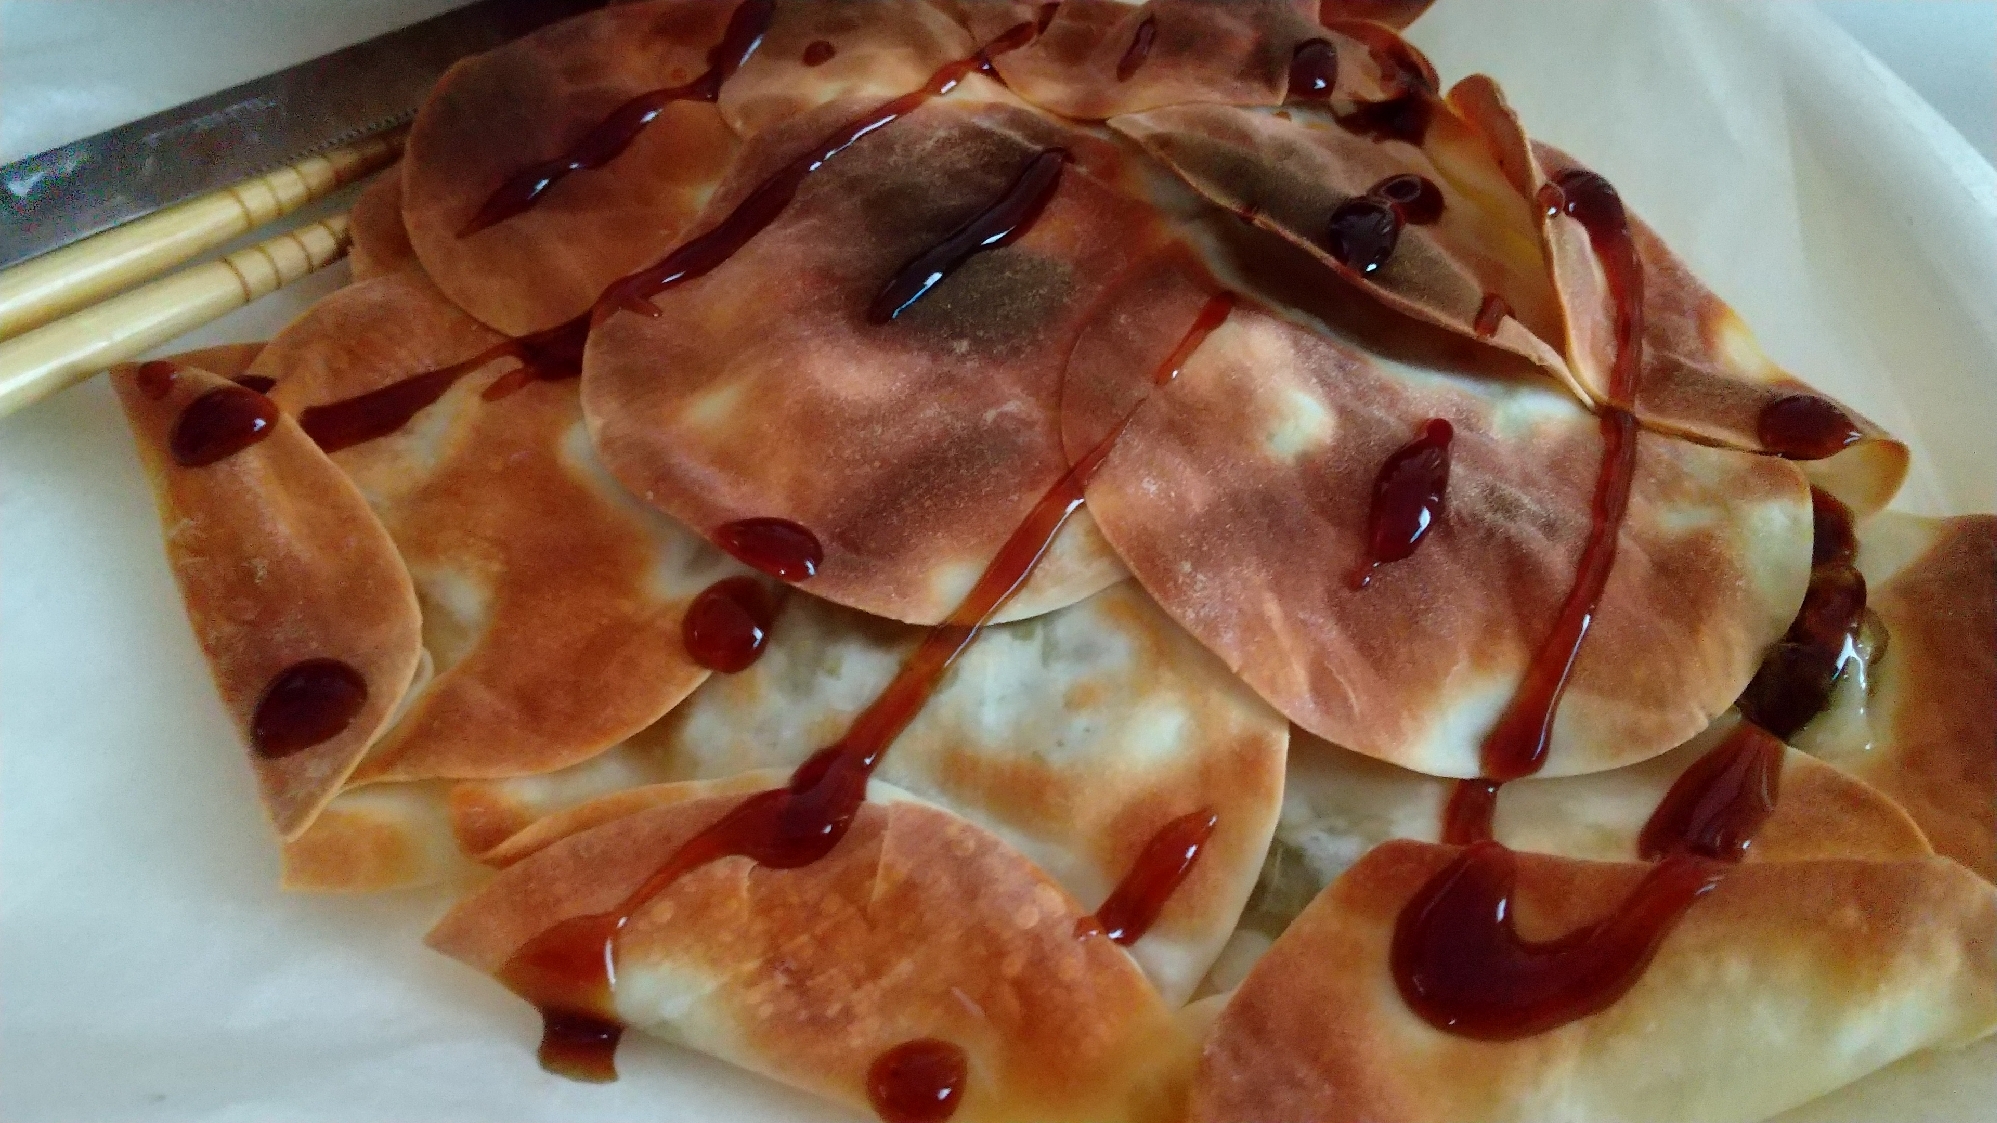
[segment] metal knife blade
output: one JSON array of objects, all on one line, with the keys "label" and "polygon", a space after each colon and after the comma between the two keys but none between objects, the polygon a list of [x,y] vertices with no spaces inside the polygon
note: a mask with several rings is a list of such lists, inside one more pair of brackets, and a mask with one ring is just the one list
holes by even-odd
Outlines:
[{"label": "metal knife blade", "polygon": [[484,0],[0,168],[0,267],[11,265],[170,205],[204,194],[319,151],[408,121],[437,78],[455,61],[569,16],[601,6],[605,0]]}]

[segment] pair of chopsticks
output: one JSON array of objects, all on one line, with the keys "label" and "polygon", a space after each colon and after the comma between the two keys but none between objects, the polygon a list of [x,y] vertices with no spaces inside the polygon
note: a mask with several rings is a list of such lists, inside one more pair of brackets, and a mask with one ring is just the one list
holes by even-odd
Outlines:
[{"label": "pair of chopsticks", "polygon": [[166,272],[238,236],[271,223],[396,161],[406,130],[399,129],[303,159],[269,173],[155,213],[0,272],[0,416],[4,416],[214,320],[344,256],[350,243],[345,214],[309,223],[219,259],[162,276]]}]

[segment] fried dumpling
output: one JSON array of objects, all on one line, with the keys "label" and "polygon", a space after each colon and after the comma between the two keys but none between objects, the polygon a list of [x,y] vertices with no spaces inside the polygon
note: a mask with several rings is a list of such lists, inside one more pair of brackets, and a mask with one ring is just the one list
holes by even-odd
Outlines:
[{"label": "fried dumpling", "polygon": [[[1085,905],[1101,903],[1163,826],[1185,815],[1208,814],[1215,823],[1187,880],[1174,890],[1156,921],[1130,948],[1169,1002],[1183,1002],[1228,937],[1260,869],[1281,798],[1287,724],[1160,612],[1135,583],[1125,582],[1064,610],[987,630],[888,752],[881,779],[988,829],[1029,858]],[[781,612],[761,658],[742,673],[715,676],[657,727],[574,769],[543,776],[458,787],[451,798],[460,838],[503,836],[604,792],[606,808],[629,807],[637,785],[722,778],[756,770],[794,767],[837,737],[884,686],[919,638],[920,631],[794,594]],[[603,810],[583,806],[579,822],[599,821]]]},{"label": "fried dumpling", "polygon": [[[1395,841],[1372,851],[1307,908],[1232,996],[1205,1046],[1189,1115],[1197,1123],[1464,1120],[1572,1121],[1694,1119],[1716,1123],[1762,1119],[1831,1090],[1919,1049],[1967,1043],[1997,1028],[1997,891],[1948,859],[1747,863],[1732,870],[1685,911],[1633,987],[1602,1011],[1547,1031],[1505,1041],[1446,1034],[1412,1012],[1396,984],[1392,947],[1402,907],[1458,855],[1452,848]],[[1525,940],[1546,941],[1608,916],[1646,875],[1645,867],[1519,854],[1509,916]]]},{"label": "fried dumpling", "polygon": [[[453,302],[495,330],[518,336],[552,328],[587,312],[607,285],[659,257],[683,238],[733,157],[738,141],[711,100],[665,99],[656,117],[619,148],[598,131],[622,132],[611,117],[641,95],[685,85],[702,75],[731,18],[731,6],[704,0],[648,0],[567,19],[451,67],[418,111],[402,163],[402,208],[410,241],[424,268]],[[487,203],[504,189],[517,201],[525,193],[507,185],[542,178],[533,169],[564,161],[580,147],[616,153],[600,169],[544,173],[553,180],[530,207],[495,221]]]},{"label": "fried dumpling", "polygon": [[[592,330],[585,360],[583,403],[603,462],[633,493],[709,535],[740,520],[777,518],[801,525],[822,545],[823,557],[805,588],[816,595],[892,619],[931,624],[946,615],[1031,507],[1070,466],[1061,446],[1058,398],[1070,348],[1099,295],[1157,244],[1160,223],[1140,202],[1118,190],[1126,159],[1113,145],[1007,101],[994,84],[973,75],[958,89],[855,141],[806,177],[782,213],[712,270],[654,297],[658,316],[619,311]],[[1004,616],[1017,619],[1071,603],[1122,578],[1123,571],[1085,513],[1071,521]],[[835,104],[751,140],[703,226],[720,222],[773,171],[861,112]],[[895,287],[954,232],[1036,182],[1037,218],[1019,220],[1017,239],[922,272],[912,296]]]},{"label": "fried dumpling", "polygon": [[1997,666],[1997,518],[1985,514],[1935,520],[1889,510],[1860,525],[1858,564],[1866,580],[1873,619],[1858,634],[1861,647],[1834,685],[1829,708],[1795,736],[1796,744],[1883,790],[1906,808],[1939,852],[1997,882]]},{"label": "fried dumpling", "polygon": [[706,677],[681,643],[681,616],[698,591],[737,568],[688,531],[629,499],[597,464],[584,431],[575,383],[527,376],[518,351],[444,300],[418,270],[356,284],[323,300],[271,342],[254,369],[276,379],[275,399],[333,451],[333,461],[355,481],[392,537],[424,603],[423,636],[437,670],[358,770],[356,781],[509,776],[555,769],[586,759],[651,723]]},{"label": "fried dumpling", "polygon": [[[346,780],[409,686],[422,658],[420,613],[411,580],[387,534],[356,488],[294,422],[258,392],[182,361],[161,360],[119,368],[112,377],[152,485],[166,540],[166,553],[223,703],[244,738],[267,812],[279,834],[289,839],[305,830]],[[244,351],[214,353],[219,365],[232,365]]]},{"label": "fried dumpling", "polygon": [[[1244,300],[1135,413],[1087,494],[1102,532],[1163,608],[1296,724],[1333,742],[1432,776],[1478,776],[1480,743],[1513,693],[1568,590],[1586,537],[1603,441],[1594,418],[1551,385],[1425,367],[1361,351]],[[1802,475],[1788,462],[1643,434],[1618,555],[1557,715],[1543,771],[1550,776],[1595,771],[1656,756],[1694,736],[1730,705],[1794,615],[1809,577],[1811,508]],[[1203,283],[1169,269],[1132,280],[1078,342],[1067,392],[1069,447],[1077,456],[1120,418],[1209,298]],[[1454,427],[1445,508],[1412,557],[1376,568],[1367,587],[1353,588],[1365,564],[1369,502],[1380,466],[1436,417]]]},{"label": "fried dumpling", "polygon": [[[1175,1118],[1177,1074],[1156,1069],[1185,1055],[1170,1014],[1129,958],[1106,939],[1075,936],[1084,910],[1054,882],[996,837],[948,813],[909,801],[877,802],[890,794],[878,783],[845,837],[827,857],[796,870],[763,869],[740,857],[724,858],[684,874],[635,912],[616,940],[611,1014],[626,1024],[677,1039],[747,1068],[865,1110],[869,1103],[870,1072],[887,1051],[912,1041],[935,1041],[957,1050],[963,1066],[953,1119],[961,1123],[1005,1123],[1021,1119],[1098,1123]],[[557,842],[503,872],[446,916],[428,938],[432,946],[483,971],[498,972],[523,944],[567,918],[614,908],[686,840],[718,819],[736,800],[713,798],[637,812]]]}]

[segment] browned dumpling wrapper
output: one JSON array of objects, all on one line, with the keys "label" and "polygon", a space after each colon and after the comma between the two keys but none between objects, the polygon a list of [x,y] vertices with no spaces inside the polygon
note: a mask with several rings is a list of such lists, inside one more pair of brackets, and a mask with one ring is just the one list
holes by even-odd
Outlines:
[{"label": "browned dumpling wrapper", "polygon": [[[868,802],[838,846],[822,860],[794,871],[759,868],[743,858],[724,858],[684,875],[632,918],[617,941],[616,1014],[629,1025],[675,1037],[733,1063],[866,1110],[868,1067],[887,1050],[911,1039],[936,1038],[964,1049],[968,1069],[954,1121],[990,1123],[1023,1119],[1098,1123],[1175,1118],[1185,1049],[1170,1014],[1124,952],[1105,939],[1076,939],[1074,929],[1084,910],[1043,873],[993,836],[947,813],[906,801]],[[640,811],[555,843],[508,869],[446,916],[428,938],[432,946],[481,970],[495,971],[525,942],[565,918],[616,907],[679,844],[720,817],[736,801],[718,797]]]},{"label": "browned dumpling wrapper", "polygon": [[[707,534],[740,519],[780,518],[802,525],[823,545],[823,561],[803,588],[818,596],[893,619],[929,624],[945,617],[1036,502],[1069,468],[1060,440],[1059,397],[1070,349],[1100,294],[1158,243],[1159,219],[1116,187],[1127,169],[1116,147],[1012,103],[990,82],[973,75],[960,89],[859,140],[807,177],[782,214],[711,272],[656,296],[657,317],[617,311],[591,332],[583,380],[584,406],[603,462],[635,494]],[[1071,157],[1039,215],[1016,241],[970,258],[892,320],[871,323],[868,310],[897,273],[1005,193],[1027,164],[1058,147]],[[1118,580],[1124,573],[1084,512],[1072,520],[1001,618],[1019,618],[1069,604]],[[764,133],[749,144],[704,222],[717,221],[772,171],[860,112],[842,103]]]},{"label": "browned dumpling wrapper", "polygon": [[[1228,1002],[1204,1048],[1189,1118],[1202,1123],[1373,1121],[1696,1119],[1722,1123],[1767,1118],[1923,1048],[1964,1044],[1997,1029],[1997,890],[1943,857],[1893,862],[1833,861],[1743,864],[1688,909],[1633,987],[1605,1010],[1544,1033],[1503,1042],[1449,1035],[1416,1016],[1401,998],[1390,965],[1390,946],[1403,905],[1456,855],[1452,848],[1396,841],[1375,849],[1306,909]],[[1549,940],[1608,915],[1645,875],[1645,867],[1519,854],[1512,916],[1525,940]]]},{"label": "browned dumpling wrapper", "polygon": [[921,86],[940,66],[971,55],[976,46],[967,28],[941,6],[928,0],[870,0],[865,4],[827,3],[822,0],[775,0],[768,28],[755,51],[723,86],[717,103],[726,122],[744,139],[829,102],[847,102],[857,105],[884,102]]},{"label": "browned dumpling wrapper", "polygon": [[272,395],[310,428],[326,424],[318,409],[468,361],[457,380],[394,432],[335,451],[333,460],[356,481],[392,535],[424,603],[424,638],[437,670],[358,771],[356,781],[512,776],[555,769],[586,759],[654,721],[707,676],[682,647],[681,616],[694,595],[733,567],[689,532],[633,502],[598,467],[585,436],[575,382],[529,379],[509,392],[498,380],[520,378],[520,360],[491,351],[502,339],[443,300],[420,271],[406,271],[352,286],[326,299],[272,342],[255,367],[278,380]]},{"label": "browned dumpling wrapper", "polygon": [[1888,511],[1860,525],[1858,563],[1867,583],[1871,617],[1858,634],[1859,657],[1848,661],[1826,711],[1796,736],[1796,743],[1883,790],[1906,808],[1939,852],[1997,882],[1997,517],[1982,515],[1935,519]]},{"label": "browned dumpling wrapper", "polygon": [[465,233],[490,197],[510,179],[538,161],[560,159],[611,114],[640,94],[685,84],[707,70],[707,52],[722,37],[733,6],[708,0],[649,0],[561,22],[491,51],[463,60],[446,73],[416,116],[403,161],[403,213],[410,239],[425,269],[454,303],[496,330],[517,336],[548,329],[588,311],[608,283],[651,262],[682,240],[733,156],[738,141],[712,102],[673,101],[602,171],[572,173],[549,188],[532,208],[476,232]]},{"label": "browned dumpling wrapper", "polygon": [[359,195],[349,213],[349,230],[352,243],[349,253],[350,269],[356,282],[396,272],[417,262],[402,216],[402,169],[399,163],[377,176]]},{"label": "browned dumpling wrapper", "polygon": [[[1595,419],[1553,387],[1428,367],[1363,352],[1243,301],[1136,413],[1088,493],[1102,531],[1161,606],[1295,723],[1336,743],[1414,770],[1448,777],[1480,774],[1479,744],[1514,691],[1569,588],[1587,535],[1602,445]],[[1809,491],[1788,462],[1644,435],[1618,556],[1555,721],[1544,774],[1586,773],[1642,760],[1685,742],[1730,705],[1794,615],[1809,574]],[[1070,451],[1078,456],[1128,410],[1207,300],[1207,284],[1170,265],[1131,281],[1077,344],[1071,366],[1094,377],[1068,383]],[[1377,569],[1368,588],[1354,589],[1378,467],[1433,417],[1450,421],[1455,431],[1445,513],[1411,557]]]},{"label": "browned dumpling wrapper", "polygon": [[[372,738],[386,725],[417,670],[422,653],[419,610],[408,573],[389,538],[356,488],[292,421],[254,391],[182,361],[120,367],[112,378],[152,484],[166,539],[167,555],[224,706],[245,739],[267,812],[280,835],[291,837],[305,830],[357,765]],[[174,451],[188,445],[190,406],[203,399],[265,414],[261,439],[219,459],[189,466]],[[218,365],[233,365],[246,350],[211,352]],[[285,696],[259,719],[262,705],[275,691]],[[329,692],[331,700],[315,706],[312,697]]]}]

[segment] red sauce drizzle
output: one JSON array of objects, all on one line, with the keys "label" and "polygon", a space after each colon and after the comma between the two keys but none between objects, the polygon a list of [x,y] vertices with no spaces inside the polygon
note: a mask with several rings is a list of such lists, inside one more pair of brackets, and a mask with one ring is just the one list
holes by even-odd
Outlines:
[{"label": "red sauce drizzle", "polygon": [[184,467],[201,467],[215,463],[269,438],[278,418],[278,407],[262,394],[231,384],[211,389],[183,407],[170,434],[169,451],[175,462]]},{"label": "red sauce drizzle", "polygon": [[1392,206],[1403,222],[1413,225],[1430,225],[1437,221],[1445,208],[1445,201],[1439,186],[1425,177],[1411,173],[1403,173],[1383,179],[1369,190],[1368,195],[1381,200]]},{"label": "red sauce drizzle", "polygon": [[1341,264],[1363,275],[1371,275],[1387,263],[1396,249],[1403,222],[1397,210],[1390,203],[1368,196],[1359,196],[1345,201],[1333,211],[1328,223],[1325,246],[1330,255]]},{"label": "red sauce drizzle", "polygon": [[739,673],[755,663],[764,650],[776,613],[776,603],[764,585],[753,577],[740,576],[719,580],[699,593],[688,608],[681,625],[684,646],[698,665],[723,673]]},{"label": "red sauce drizzle", "polygon": [[276,380],[268,376],[252,374],[242,374],[230,379],[237,384],[258,394],[266,394],[276,386]]},{"label": "red sauce drizzle", "polygon": [[1338,72],[1338,57],[1335,47],[1327,40],[1315,38],[1300,42],[1295,49],[1288,73],[1286,101],[1330,98],[1336,85]]},{"label": "red sauce drizzle", "polygon": [[1430,1024],[1453,1034],[1484,1040],[1510,1040],[1535,1035],[1605,1009],[1629,991],[1688,907],[1717,884],[1723,869],[1701,859],[1675,853],[1656,866],[1605,918],[1551,940],[1533,943],[1518,936],[1515,919],[1516,855],[1495,841],[1471,844],[1418,890],[1398,916],[1391,951],[1391,965],[1399,991],[1409,1007]]},{"label": "red sauce drizzle", "polygon": [[938,69],[922,87],[889,101],[828,135],[812,148],[765,179],[714,227],[688,240],[657,263],[612,283],[598,300],[597,317],[619,308],[652,316],[659,314],[650,299],[668,290],[702,276],[721,265],[782,213],[807,176],[863,137],[914,111],[933,98],[948,92],[972,72],[988,66],[990,56],[1021,47],[1037,34],[1035,23],[1024,22],[1009,29],[971,57],[954,61]]},{"label": "red sauce drizzle", "polygon": [[1702,756],[1676,780],[1641,831],[1638,847],[1640,856],[1649,861],[1673,854],[1687,854],[1725,862],[1737,862],[1745,858],[1753,837],[1775,809],[1785,751],[1784,743],[1752,722],[1742,721],[1720,744]]},{"label": "red sauce drizzle", "polygon": [[1359,104],[1335,118],[1346,130],[1378,140],[1397,140],[1416,145],[1422,144],[1434,115],[1440,80],[1429,61],[1400,37],[1384,26],[1364,21],[1338,21],[1335,29],[1365,44],[1383,85],[1399,92],[1379,101]]},{"label": "red sauce drizzle", "polygon": [[1024,235],[1038,219],[1058,187],[1069,155],[1065,149],[1052,148],[1040,152],[1027,161],[1012,183],[988,207],[956,229],[935,246],[913,258],[896,273],[880,291],[867,311],[868,322],[881,325],[894,319],[976,254],[1001,249]]},{"label": "red sauce drizzle", "polygon": [[1867,611],[1867,586],[1854,562],[1857,547],[1851,510],[1829,493],[1813,487],[1813,564],[1808,589],[1789,630],[1768,654],[1736,704],[1745,717],[1784,739],[1799,731],[1828,705],[1835,684],[1857,652],[1853,642]]},{"label": "red sauce drizzle", "polygon": [[921,1038],[902,1043],[883,1053],[869,1068],[867,1083],[869,1101],[882,1123],[944,1123],[955,1114],[968,1072],[965,1050],[952,1043],[931,1038]]},{"label": "red sauce drizzle", "polygon": [[1581,555],[1576,576],[1547,639],[1535,653],[1520,688],[1481,747],[1482,770],[1488,778],[1511,779],[1537,772],[1544,762],[1557,710],[1614,562],[1635,469],[1638,429],[1630,409],[1642,356],[1642,276],[1621,199],[1607,180],[1591,172],[1575,170],[1562,174],[1541,201],[1583,223],[1605,272],[1615,311],[1616,350],[1608,395],[1598,417],[1605,447],[1593,499],[1590,532]]},{"label": "red sauce drizzle", "polygon": [[1765,406],[1757,418],[1757,434],[1763,448],[1791,460],[1818,460],[1828,458],[1862,439],[1863,434],[1848,415],[1829,401],[1810,394],[1797,394],[1780,398]]},{"label": "red sauce drizzle", "polygon": [[1388,457],[1376,475],[1368,521],[1368,535],[1365,554],[1350,576],[1350,586],[1357,591],[1370,584],[1374,568],[1410,557],[1444,512],[1449,472],[1453,426],[1440,418],[1426,421],[1419,435]]},{"label": "red sauce drizzle", "polygon": [[1459,779],[1452,786],[1451,794],[1445,806],[1442,820],[1441,843],[1452,845],[1464,845],[1492,839],[1497,797],[1503,782],[1483,779]]},{"label": "red sauce drizzle", "polygon": [[532,208],[554,185],[575,172],[599,168],[615,159],[672,103],[682,101],[714,102],[723,84],[758,47],[772,19],[776,0],[745,0],[734,10],[721,40],[707,53],[708,70],[684,85],[652,90],[630,99],[589,130],[562,155],[527,166],[504,180],[457,235],[468,237]]},{"label": "red sauce drizzle", "polygon": [[1481,338],[1488,338],[1495,335],[1505,318],[1512,315],[1513,311],[1506,300],[1496,293],[1487,293],[1484,297],[1474,320],[1473,329],[1476,335]]},{"label": "red sauce drizzle", "polygon": [[170,360],[151,360],[140,365],[135,374],[135,385],[150,400],[164,399],[171,391],[177,377],[178,364]]},{"label": "red sauce drizzle", "polygon": [[1209,807],[1175,818],[1159,829],[1140,852],[1138,858],[1095,914],[1078,919],[1075,929],[1076,938],[1104,935],[1119,945],[1131,946],[1154,925],[1166,903],[1187,877],[1217,825],[1218,813]]},{"label": "red sauce drizzle", "polygon": [[1148,59],[1154,43],[1156,34],[1155,17],[1147,16],[1136,28],[1131,42],[1117,64],[1116,77],[1119,82],[1128,81]]},{"label": "red sauce drizzle", "polygon": [[[898,734],[912,721],[939,681],[1002,606],[1022,587],[1068,518],[1083,504],[1085,489],[1139,407],[1135,407],[1048,490],[995,555],[971,591],[946,620],[931,628],[882,693],[854,719],[844,736],[800,764],[785,787],[748,796],[715,823],[689,839],[612,910],[565,919],[524,943],[498,971],[499,981],[541,1010],[545,1024],[540,1059],[553,1072],[575,1069],[576,1025],[618,1026],[610,998],[615,978],[615,937],[638,911],[689,871],[725,857],[742,856],[771,869],[799,868],[826,856],[844,836],[864,799],[867,781]],[[1224,293],[1210,300],[1186,336],[1161,366],[1156,381],[1167,382],[1233,304]],[[605,1030],[585,1072],[612,1071],[616,1035]]]},{"label": "red sauce drizzle", "polygon": [[801,60],[805,67],[818,67],[831,60],[836,54],[836,47],[831,42],[824,40],[815,40],[805,47]]},{"label": "red sauce drizzle", "polygon": [[713,541],[732,556],[755,569],[787,582],[799,582],[814,576],[823,560],[823,548],[819,540],[808,528],[786,519],[771,517],[753,517],[734,521],[717,527],[711,536]]},{"label": "red sauce drizzle", "polygon": [[251,723],[251,746],[257,754],[267,759],[282,758],[327,741],[343,731],[364,706],[368,696],[367,682],[358,670],[333,658],[312,658],[292,665],[270,680],[257,704]]},{"label": "red sauce drizzle", "polygon": [[325,452],[334,452],[392,434],[408,423],[419,412],[437,401],[461,378],[503,358],[513,357],[522,365],[497,379],[481,393],[485,400],[499,400],[535,380],[552,381],[578,377],[590,324],[584,316],[540,332],[503,341],[462,362],[412,375],[367,393],[306,409],[298,416],[301,427]]}]

